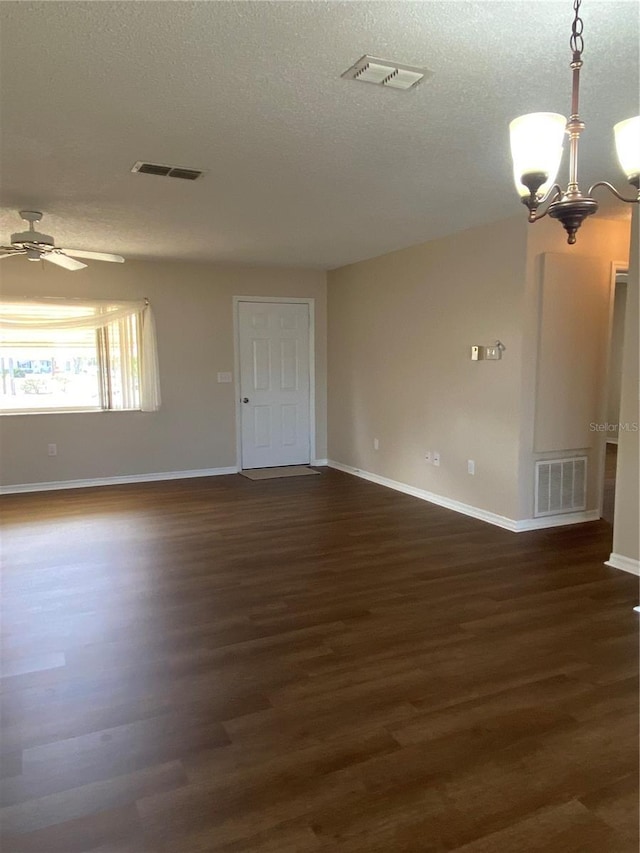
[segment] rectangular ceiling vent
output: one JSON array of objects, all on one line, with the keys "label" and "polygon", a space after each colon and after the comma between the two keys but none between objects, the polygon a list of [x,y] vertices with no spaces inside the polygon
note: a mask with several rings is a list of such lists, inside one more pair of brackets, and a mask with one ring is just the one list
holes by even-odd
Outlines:
[{"label": "rectangular ceiling vent", "polygon": [[131,169],[131,172],[163,176],[193,181],[202,176],[204,172],[200,170],[191,169],[167,165],[150,163],[142,161],[137,161]]},{"label": "rectangular ceiling vent", "polygon": [[535,517],[548,516],[580,511],[586,509],[587,457],[583,456],[536,462],[535,493]]},{"label": "rectangular ceiling vent", "polygon": [[431,73],[426,69],[402,64],[365,55],[340,76],[343,78],[366,82],[385,87],[403,90],[412,89]]}]

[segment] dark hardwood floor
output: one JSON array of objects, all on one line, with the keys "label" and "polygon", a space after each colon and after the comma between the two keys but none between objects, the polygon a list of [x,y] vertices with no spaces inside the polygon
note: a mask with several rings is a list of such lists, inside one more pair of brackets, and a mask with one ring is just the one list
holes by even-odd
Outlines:
[{"label": "dark hardwood floor", "polygon": [[2,788],[3,853],[305,853],[313,851],[508,853],[638,853],[638,704],[637,579],[602,565],[610,551],[611,526],[603,522],[515,535],[340,473],[326,470],[322,476],[255,482],[238,476],[4,497],[3,509],[3,575]]}]

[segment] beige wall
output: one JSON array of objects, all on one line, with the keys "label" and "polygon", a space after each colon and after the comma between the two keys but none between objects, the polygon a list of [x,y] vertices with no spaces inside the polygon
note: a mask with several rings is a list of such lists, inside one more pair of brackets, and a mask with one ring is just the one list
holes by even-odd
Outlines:
[{"label": "beige wall", "polygon": [[563,253],[544,253],[541,278],[534,439],[534,452],[543,455],[553,452],[578,451],[592,446],[593,434],[591,425],[599,419],[600,397],[606,374],[610,288],[610,269],[606,259]]},{"label": "beige wall", "polygon": [[[620,413],[621,381],[622,377],[622,363],[627,285],[626,281],[619,281],[616,285],[611,330],[609,362],[609,379],[607,397],[606,420],[609,425],[618,424]],[[617,432],[611,434],[610,438],[617,441]]]},{"label": "beige wall", "polygon": [[[517,479],[520,420],[521,333],[520,320],[526,249],[526,223],[517,217],[336,270],[328,275],[329,428],[329,458],[510,518],[515,517],[518,490]],[[490,345],[498,338],[508,347],[502,361],[470,361],[470,345]],[[423,456],[428,449],[441,452],[441,467],[426,464]],[[476,476],[467,474],[467,459],[475,460]],[[374,437],[380,441],[379,451],[373,448]]]},{"label": "beige wall", "polygon": [[[565,232],[557,222],[547,218],[529,227],[522,323],[523,333],[523,351],[521,389],[522,429],[520,444],[519,518],[528,518],[533,516],[535,462],[539,460],[570,455],[585,454],[588,459],[587,509],[598,509],[603,475],[605,433],[589,432],[584,448],[573,446],[551,451],[537,451],[535,431],[543,419],[549,423],[560,418],[568,420],[571,432],[576,433],[585,425],[576,423],[577,418],[585,420],[587,414],[572,407],[570,399],[563,398],[561,384],[572,370],[577,376],[582,365],[585,378],[597,374],[595,420],[604,421],[606,417],[607,378],[606,371],[607,352],[606,347],[610,313],[608,306],[612,295],[612,273],[614,263],[627,264],[629,255],[630,220],[613,221],[597,217],[584,223],[577,235],[577,243],[573,246],[567,245]],[[554,321],[557,364],[541,359],[540,343],[545,334],[543,303],[545,261],[552,257],[560,262],[563,256],[567,259],[562,267],[567,285],[575,294],[575,301],[556,300]],[[580,325],[589,323],[593,346],[582,361],[575,342],[581,338]],[[567,402],[563,412],[554,411],[547,401],[553,398]],[[584,303],[580,301],[582,274],[590,276]],[[539,390],[543,386],[546,390],[544,402],[540,400]],[[537,409],[541,402],[546,409],[542,412]],[[568,333],[562,336],[563,326]],[[567,364],[574,366],[565,370]]]},{"label": "beige wall", "polygon": [[[640,558],[639,527],[640,510],[639,491],[640,487],[639,432],[621,430],[619,435],[614,526],[613,553],[637,562]],[[630,264],[627,289],[620,410],[620,422],[632,425],[640,423],[639,400],[639,351],[640,347],[639,332],[640,321],[639,306],[639,271],[639,238],[640,220],[639,211],[635,208],[632,232]]]},{"label": "beige wall", "polygon": [[[157,413],[117,412],[0,416],[2,447],[1,485],[5,485],[216,468],[236,465],[235,408],[234,385],[216,383],[216,372],[234,370],[232,299],[234,295],[314,297],[316,302],[316,457],[326,458],[326,274],[322,271],[295,269],[268,269],[181,263],[130,261],[123,265],[94,263],[81,272],[69,272],[48,264],[33,264],[21,258],[2,261],[2,292],[19,296],[56,296],[133,299],[148,296],[156,316],[163,407]],[[47,457],[47,443],[58,444],[58,457]]]},{"label": "beige wall", "polygon": [[[588,382],[589,404],[595,416],[605,404],[606,341],[611,264],[628,261],[629,223],[604,220],[584,223],[576,246],[569,247],[559,223],[544,220],[532,227],[520,216],[336,270],[328,276],[329,428],[329,458],[517,521],[533,517],[534,465],[536,459],[563,455],[563,451],[534,453],[534,438],[539,385],[551,387],[550,399],[554,399],[553,383],[559,379],[558,361],[538,364],[538,346],[543,328],[541,293],[542,256],[555,253],[573,258],[574,268],[570,284],[579,302],[581,274],[587,269],[593,278],[587,315],[598,339],[598,356],[587,365],[598,377]],[[572,359],[582,320],[573,300],[567,298],[556,306],[554,342],[570,329],[559,359]],[[590,458],[589,507],[597,507],[600,472],[599,437],[594,433],[593,446],[583,449]],[[501,361],[472,362],[468,356],[471,344],[490,345],[497,337],[508,347]],[[424,452],[440,451],[441,467],[425,464]],[[585,415],[566,407],[563,417],[574,420]],[[467,474],[467,459],[476,460],[476,475]],[[379,451],[373,448],[374,438],[380,441]]]}]

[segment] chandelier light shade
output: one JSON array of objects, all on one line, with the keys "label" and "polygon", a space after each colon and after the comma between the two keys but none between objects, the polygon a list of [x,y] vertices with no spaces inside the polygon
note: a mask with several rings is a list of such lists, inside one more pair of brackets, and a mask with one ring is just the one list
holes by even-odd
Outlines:
[{"label": "chandelier light shade", "polygon": [[529,196],[532,184],[537,192],[545,194],[554,184],[561,162],[566,123],[566,117],[555,113],[534,113],[521,116],[510,123],[510,138],[516,188],[521,196]]},{"label": "chandelier light shade", "polygon": [[[597,187],[605,187],[623,202],[640,203],[640,116],[619,122],[614,128],[618,160],[630,183],[637,188],[635,198],[625,198],[609,182],[599,181],[592,185],[586,195],[581,192],[578,183],[578,150],[580,136],[585,126],[579,115],[579,95],[580,73],[583,63],[581,58],[584,47],[582,20],[579,15],[582,0],[573,0],[574,15],[570,45],[572,56],[571,66],[573,77],[571,114],[568,120],[556,113],[534,113],[521,116],[509,124],[514,180],[517,190],[529,211],[529,222],[535,222],[547,215],[560,221],[567,232],[569,245],[576,243],[576,233],[585,218],[598,212],[598,203],[592,196]],[[555,181],[562,161],[562,147],[565,134],[569,137],[569,182],[565,191]],[[543,212],[539,212],[540,205],[548,203]]]},{"label": "chandelier light shade", "polygon": [[629,181],[637,187],[640,176],[640,116],[617,123],[614,127],[616,146],[619,162]]}]

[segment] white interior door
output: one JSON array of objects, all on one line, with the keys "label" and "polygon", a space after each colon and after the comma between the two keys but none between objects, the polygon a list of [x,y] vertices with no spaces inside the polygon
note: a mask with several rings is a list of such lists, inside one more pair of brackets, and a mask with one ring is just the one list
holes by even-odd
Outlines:
[{"label": "white interior door", "polygon": [[309,305],[304,303],[254,302],[238,302],[240,374],[242,469],[303,464],[310,463],[310,376],[309,353]]}]

